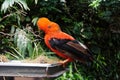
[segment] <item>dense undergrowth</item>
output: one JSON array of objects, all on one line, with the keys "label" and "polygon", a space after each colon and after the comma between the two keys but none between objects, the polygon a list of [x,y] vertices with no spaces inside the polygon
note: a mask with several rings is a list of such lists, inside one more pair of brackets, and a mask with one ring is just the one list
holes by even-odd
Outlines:
[{"label": "dense undergrowth", "polygon": [[17,60],[28,58],[32,58],[32,59],[44,52],[49,52],[45,54],[49,57],[51,56],[55,56],[45,45],[43,41],[44,32],[38,31],[38,29],[36,23],[37,19],[40,17],[47,17],[51,20],[56,22],[60,25],[62,30],[67,33],[75,37],[75,38],[83,43],[88,46],[93,53],[94,57],[109,70],[109,73],[104,73],[103,69],[97,64],[93,64],[89,66],[76,62],[75,63],[71,63],[67,66],[71,69],[56,80],[119,80],[120,78],[120,4],[120,0],[0,0],[0,5],[1,9],[0,16],[0,54],[4,54],[5,55],[10,59],[19,59]]}]

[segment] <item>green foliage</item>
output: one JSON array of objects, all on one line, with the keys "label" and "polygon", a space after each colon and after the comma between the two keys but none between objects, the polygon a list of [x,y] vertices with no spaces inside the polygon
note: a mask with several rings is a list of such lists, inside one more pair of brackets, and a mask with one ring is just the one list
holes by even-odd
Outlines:
[{"label": "green foliage", "polygon": [[32,54],[33,50],[31,49],[33,49],[31,40],[29,39],[25,31],[24,31],[20,29],[16,29],[16,31],[14,37],[14,42],[19,50],[18,50],[21,54],[23,57],[24,60],[26,53],[27,50],[29,52],[26,54],[30,53],[28,54]]},{"label": "green foliage", "polygon": [[[89,67],[79,63],[73,63],[69,64],[69,68],[70,70],[66,73],[62,74],[64,75],[60,77],[56,80],[68,80],[66,79],[73,80],[108,80],[108,79],[115,80],[119,80],[120,76],[120,61],[119,63],[120,57],[120,22],[120,5],[120,1],[118,0],[64,0],[14,0],[0,0],[1,7],[0,18],[0,46],[1,54],[5,54],[7,56],[11,59],[22,59],[30,57],[30,58],[34,58],[44,52],[49,50],[45,45],[43,41],[43,33],[40,31],[39,33],[37,28],[36,23],[39,17],[47,17],[51,20],[56,22],[60,25],[62,30],[73,36],[78,40],[87,45],[93,53],[95,59],[99,61],[102,64],[111,71],[108,74],[104,73],[102,68],[98,64],[94,63],[90,66]],[[52,54],[48,52],[48,56],[54,55],[52,52]]]},{"label": "green foliage", "polygon": [[98,6],[99,8],[100,4],[100,2],[103,0],[93,0],[91,4],[89,6],[93,7],[93,8],[97,9]]},{"label": "green foliage", "polygon": [[16,4],[15,3],[19,5],[22,9],[29,10],[29,9],[25,1],[26,0],[11,0],[13,1],[9,0],[5,0],[2,5],[1,7],[1,11],[3,11],[5,13],[7,10],[8,8],[10,11],[11,8],[16,9],[16,7],[12,5]]},{"label": "green foliage", "polygon": [[[71,80],[84,80],[84,76],[82,76],[83,72],[82,74],[82,69],[79,69],[79,75],[76,71],[75,73],[73,69],[74,67],[72,63],[69,67],[69,72],[62,74],[64,75],[55,80],[68,80],[66,79]],[[87,78],[85,79],[87,80]]]}]

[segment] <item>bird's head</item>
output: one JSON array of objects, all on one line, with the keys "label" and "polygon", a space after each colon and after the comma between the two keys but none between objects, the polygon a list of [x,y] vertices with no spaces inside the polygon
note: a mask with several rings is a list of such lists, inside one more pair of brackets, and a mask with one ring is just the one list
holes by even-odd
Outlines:
[{"label": "bird's head", "polygon": [[60,31],[60,28],[58,24],[49,20],[48,18],[42,17],[43,18],[39,18],[37,22],[37,27],[38,25],[39,30],[43,30],[46,34],[49,33],[53,32]]}]

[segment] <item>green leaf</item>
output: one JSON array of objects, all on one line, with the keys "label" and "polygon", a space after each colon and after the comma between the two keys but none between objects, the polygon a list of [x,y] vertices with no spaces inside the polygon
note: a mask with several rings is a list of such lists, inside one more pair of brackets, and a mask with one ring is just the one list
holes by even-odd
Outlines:
[{"label": "green leaf", "polygon": [[29,56],[32,56],[33,52],[33,49],[31,41],[30,40],[27,44],[27,49],[29,53]]},{"label": "green leaf", "polygon": [[34,26],[36,25],[38,18],[39,17],[34,17],[36,18],[33,18],[32,22]]},{"label": "green leaf", "polygon": [[13,3],[14,5],[15,0],[5,0],[2,5],[1,7],[1,11],[3,11],[5,13],[9,7],[12,7]]},{"label": "green leaf", "polygon": [[27,5],[26,1],[24,0],[5,0],[2,5],[1,7],[1,11],[3,11],[5,13],[9,7],[10,8],[13,7],[13,6],[15,3],[19,5],[22,9],[29,10],[30,10],[28,6]]},{"label": "green leaf", "polygon": [[25,9],[26,10],[30,10],[28,6],[27,5],[26,1],[24,0],[15,0],[16,3],[19,4],[20,7]]},{"label": "green leaf", "polygon": [[15,31],[15,26],[13,25],[12,24],[10,33],[14,33]]},{"label": "green leaf", "polygon": [[25,53],[27,49],[27,46],[30,40],[29,39],[27,36],[26,32],[18,28],[17,30],[16,28],[16,32],[14,37],[14,41],[17,46],[17,48],[18,48],[20,53],[25,57],[25,54],[27,53]]},{"label": "green leaf", "polygon": [[39,3],[38,2],[38,0],[35,0],[35,4]]},{"label": "green leaf", "polygon": [[90,6],[96,9],[99,7],[100,3],[102,0],[96,0],[92,1],[92,3],[88,6]]}]

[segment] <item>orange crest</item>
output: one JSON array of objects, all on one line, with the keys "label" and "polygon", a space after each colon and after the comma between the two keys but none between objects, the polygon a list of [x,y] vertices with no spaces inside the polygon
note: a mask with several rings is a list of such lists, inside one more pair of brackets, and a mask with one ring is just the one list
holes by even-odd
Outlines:
[{"label": "orange crest", "polygon": [[43,18],[39,18],[37,22],[37,25],[39,29],[45,31],[45,30],[48,26],[50,23],[51,22],[48,18],[42,17]]},{"label": "orange crest", "polygon": [[44,31],[45,33],[49,33],[53,32],[60,31],[60,28],[58,24],[49,20],[48,18],[42,17],[43,18],[39,18],[37,24],[39,29]]}]

